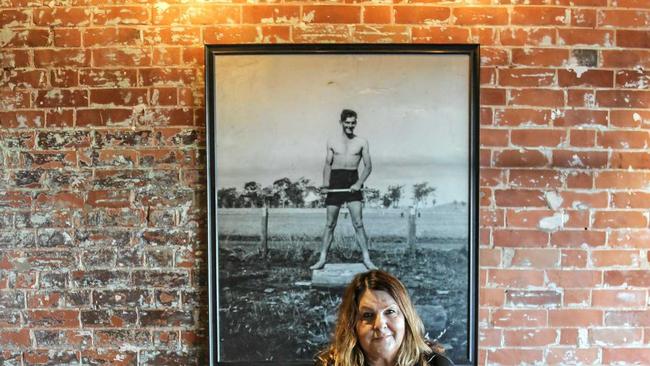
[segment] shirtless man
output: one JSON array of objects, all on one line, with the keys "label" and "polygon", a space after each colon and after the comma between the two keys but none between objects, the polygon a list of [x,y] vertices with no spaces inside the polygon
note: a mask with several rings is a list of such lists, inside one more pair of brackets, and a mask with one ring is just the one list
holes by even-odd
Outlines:
[{"label": "shirtless man", "polygon": [[[363,198],[361,189],[372,170],[368,141],[354,134],[354,130],[357,123],[357,112],[345,108],[341,113],[340,120],[342,131],[338,136],[328,139],[327,144],[327,152],[323,172],[323,189],[349,189],[349,192],[328,192],[325,202],[327,211],[327,221],[323,236],[322,245],[318,262],[311,266],[312,270],[323,268],[326,262],[327,253],[332,243],[334,230],[336,226],[340,208],[343,203],[347,203],[354,228],[357,242],[362,252],[364,265],[369,269],[377,269],[370,259],[368,248],[368,241],[362,219],[362,202]],[[359,162],[363,159],[364,167],[360,177],[358,175]]]}]

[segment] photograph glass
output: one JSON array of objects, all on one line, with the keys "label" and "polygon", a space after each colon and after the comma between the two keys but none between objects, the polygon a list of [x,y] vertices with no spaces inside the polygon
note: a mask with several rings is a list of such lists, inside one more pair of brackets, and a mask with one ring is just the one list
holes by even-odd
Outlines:
[{"label": "photograph glass", "polygon": [[391,273],[403,281],[424,323],[427,337],[443,346],[456,365],[475,365],[476,319],[476,231],[477,47],[305,46],[206,46],[206,77],[209,189],[209,222],[212,360],[217,364],[312,364],[313,356],[329,343],[344,287],[353,273],[376,267]]}]

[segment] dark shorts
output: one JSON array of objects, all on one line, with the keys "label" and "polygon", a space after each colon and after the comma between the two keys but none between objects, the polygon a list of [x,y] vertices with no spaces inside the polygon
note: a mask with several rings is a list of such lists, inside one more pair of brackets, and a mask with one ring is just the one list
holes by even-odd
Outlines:
[{"label": "dark shorts", "polygon": [[[358,181],[358,174],[357,170],[351,170],[337,169],[331,171],[330,176],[329,189],[348,189],[355,183]],[[341,206],[344,202],[359,201],[363,201],[363,196],[361,191],[356,192],[340,192],[328,193],[325,202],[326,205],[330,205]]]}]

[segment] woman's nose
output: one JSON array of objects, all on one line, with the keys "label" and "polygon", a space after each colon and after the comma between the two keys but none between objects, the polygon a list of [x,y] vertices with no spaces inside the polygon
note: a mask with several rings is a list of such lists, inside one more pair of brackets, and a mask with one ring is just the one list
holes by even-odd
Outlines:
[{"label": "woman's nose", "polygon": [[381,329],[385,326],[386,322],[386,320],[383,314],[379,314],[377,315],[376,315],[373,326],[374,329]]}]

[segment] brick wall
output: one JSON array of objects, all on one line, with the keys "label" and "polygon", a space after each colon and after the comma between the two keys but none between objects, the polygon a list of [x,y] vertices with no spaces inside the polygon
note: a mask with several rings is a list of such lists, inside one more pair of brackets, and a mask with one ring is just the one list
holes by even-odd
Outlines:
[{"label": "brick wall", "polygon": [[319,2],[281,1],[257,4],[240,1],[230,3],[69,0],[0,0],[0,66],[0,282],[0,360],[10,365],[82,363],[193,364],[205,355],[205,180],[203,76],[203,43],[295,42],[481,43],[481,225],[480,360],[482,364],[650,363],[649,266],[650,153],[646,152],[650,138],[650,3],[646,0],[532,0],[527,2],[488,0],[445,2],[427,1]]}]

